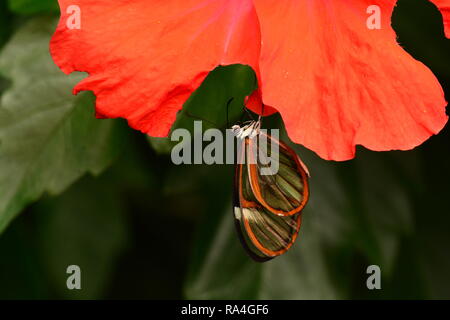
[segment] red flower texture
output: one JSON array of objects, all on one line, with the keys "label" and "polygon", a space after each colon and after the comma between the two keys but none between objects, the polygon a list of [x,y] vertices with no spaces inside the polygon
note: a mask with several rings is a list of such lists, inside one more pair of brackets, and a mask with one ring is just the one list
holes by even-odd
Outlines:
[{"label": "red flower texture", "polygon": [[[428,68],[414,59],[398,45],[395,33],[391,26],[391,18],[396,0],[141,0],[60,0],[61,19],[51,43],[51,53],[55,62],[64,72],[85,71],[90,76],[77,85],[74,91],[91,90],[97,97],[96,110],[98,116],[110,118],[125,117],[132,127],[153,136],[166,136],[184,102],[198,88],[209,72],[219,65],[242,64],[251,66],[258,76],[259,88],[249,101],[248,107],[257,113],[261,112],[261,100],[266,106],[267,113],[280,112],[291,140],[313,150],[323,158],[330,160],[347,160],[354,157],[356,144],[377,151],[411,149],[440,131],[448,120],[445,111],[446,103],[441,86]],[[431,0],[443,13],[446,35],[450,37],[450,0]],[[367,23],[372,5],[379,9],[380,28],[369,28]],[[80,8],[80,28],[69,28],[67,21],[71,19],[73,4]]]}]

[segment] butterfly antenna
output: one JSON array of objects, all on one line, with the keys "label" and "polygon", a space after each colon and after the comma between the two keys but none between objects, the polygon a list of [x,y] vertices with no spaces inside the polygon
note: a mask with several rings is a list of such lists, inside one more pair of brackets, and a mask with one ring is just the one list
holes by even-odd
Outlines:
[{"label": "butterfly antenna", "polygon": [[243,107],[247,114],[250,118],[250,119],[255,121],[254,117],[250,112],[248,108],[244,105],[244,107]]},{"label": "butterfly antenna", "polygon": [[262,102],[261,116],[260,114],[258,120],[261,124],[262,120],[262,118],[264,115],[264,110],[265,112],[264,108],[265,110],[265,106]]}]

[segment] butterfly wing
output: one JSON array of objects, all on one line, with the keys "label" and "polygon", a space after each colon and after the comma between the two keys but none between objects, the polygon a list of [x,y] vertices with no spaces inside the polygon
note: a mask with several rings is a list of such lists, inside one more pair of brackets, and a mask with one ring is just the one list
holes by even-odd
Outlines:
[{"label": "butterfly wing", "polygon": [[296,239],[301,225],[301,215],[300,211],[294,214],[281,216],[273,213],[260,203],[252,187],[251,180],[256,178],[252,177],[251,164],[247,162],[250,151],[251,139],[246,138],[243,143],[239,157],[241,158],[236,166],[235,175],[235,180],[234,211],[236,226],[240,239],[247,252],[254,260],[262,262],[269,260],[284,253],[292,246]]},{"label": "butterfly wing", "polygon": [[[247,158],[250,160],[248,165],[251,187],[258,202],[262,205],[269,211],[280,216],[287,216],[296,214],[302,211],[308,201],[309,195],[308,172],[306,167],[295,152],[285,144],[264,133],[260,133],[260,139],[248,139]],[[267,167],[271,156],[272,144],[277,144],[278,148],[278,162],[277,171],[270,175],[263,175],[261,168]],[[261,136],[264,140],[260,140]]]}]

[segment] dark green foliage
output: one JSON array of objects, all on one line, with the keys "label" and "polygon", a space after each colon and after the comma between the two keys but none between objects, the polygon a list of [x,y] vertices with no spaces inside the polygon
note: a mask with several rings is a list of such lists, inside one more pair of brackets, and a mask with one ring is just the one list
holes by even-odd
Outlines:
[{"label": "dark green foliage", "polygon": [[[283,256],[263,264],[254,263],[241,248],[233,223],[232,202],[233,166],[173,166],[168,155],[172,144],[166,139],[148,139],[115,120],[96,120],[93,115],[93,95],[86,93],[75,97],[70,93],[73,86],[83,75],[65,76],[52,62],[48,52],[48,43],[57,21],[57,3],[53,0],[9,0],[0,3],[0,232],[0,298],[192,298],[201,299],[406,298],[450,298],[450,257],[448,248],[450,241],[450,205],[448,200],[450,175],[450,130],[447,126],[441,133],[413,151],[377,153],[359,148],[356,159],[345,163],[326,162],[302,147],[294,146],[311,171],[311,199],[303,214],[302,230],[295,246]],[[425,0],[400,0],[393,21],[401,44],[415,57],[430,67],[440,80],[450,101],[450,41],[444,38],[441,16],[433,5]],[[174,127],[192,128],[193,120],[202,119],[205,128],[216,126],[222,129],[226,127],[226,103],[233,98],[229,111],[230,125],[241,117],[243,98],[255,88],[254,73],[245,66],[230,66],[214,70],[200,89],[187,102]],[[66,287],[66,266],[77,263],[82,269],[82,292],[68,291]],[[366,267],[372,264],[380,265],[382,272],[382,290],[369,291],[366,287]],[[264,120],[268,127],[283,127],[278,116]]]}]

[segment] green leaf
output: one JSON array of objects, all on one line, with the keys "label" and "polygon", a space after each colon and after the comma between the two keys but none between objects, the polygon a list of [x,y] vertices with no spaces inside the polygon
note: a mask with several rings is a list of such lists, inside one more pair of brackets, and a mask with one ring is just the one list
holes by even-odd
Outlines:
[{"label": "green leaf", "polygon": [[26,15],[30,15],[40,13],[47,13],[58,12],[59,8],[57,0],[37,0],[39,1],[33,0],[8,0],[10,10],[16,13]]},{"label": "green leaf", "polygon": [[39,18],[31,21],[20,29],[6,46],[0,56],[0,71],[11,83],[10,88],[3,93],[0,102],[0,233],[11,220],[29,203],[36,200],[45,192],[52,194],[60,193],[81,176],[87,172],[98,174],[109,165],[118,152],[118,127],[115,121],[108,120],[104,121],[96,120],[93,113],[93,95],[83,94],[76,97],[71,95],[72,87],[81,79],[80,75],[67,76],[54,65],[49,54],[48,43],[56,24]]},{"label": "green leaf", "polygon": [[237,234],[235,231],[231,205],[225,211],[219,214],[208,214],[202,222],[194,249],[193,257],[185,288],[185,296],[189,299],[254,299],[258,298],[262,277],[262,270],[261,265],[253,262],[245,253],[239,242]]},{"label": "green leaf", "polygon": [[149,143],[152,148],[157,154],[162,155],[170,154],[173,147],[176,143],[172,142],[170,138],[171,137],[152,137],[147,135],[147,139]]},{"label": "green leaf", "polygon": [[[114,272],[117,259],[128,243],[127,225],[123,210],[123,204],[115,180],[84,178],[61,196],[50,200],[39,202],[33,211],[40,216],[38,230],[41,234],[38,238],[39,252],[50,283],[59,296],[74,299],[95,299],[104,297],[110,279]],[[81,270],[81,290],[67,290],[66,281],[69,275],[65,272],[70,265],[78,265]]]},{"label": "green leaf", "polygon": [[180,111],[174,124],[172,130],[179,128],[186,128],[191,131],[193,130],[193,122],[197,120],[203,120],[203,124],[205,128],[225,128],[227,125],[227,105],[230,100],[233,99],[228,107],[228,117],[231,124],[239,119],[243,111],[244,102],[244,98],[252,93],[256,88],[256,78],[254,72],[249,66],[239,65],[230,65],[232,66],[219,67],[212,71],[201,85],[198,90],[194,92]]},{"label": "green leaf", "polygon": [[[0,251],[9,258],[2,260],[0,267],[0,280],[1,284],[0,299],[105,299],[113,277],[117,274],[118,260],[129,245],[128,222],[124,213],[125,201],[119,196],[123,186],[116,183],[114,170],[98,177],[85,177],[76,183],[59,197],[45,198],[27,209],[26,215],[18,217],[0,238]],[[69,276],[66,272],[69,265],[78,265],[81,270],[81,290],[69,290],[65,284]]]},{"label": "green leaf", "polygon": [[[3,2],[0,2],[0,48],[1,48],[8,38],[12,28],[11,26],[12,14],[8,11],[7,6],[7,4]],[[1,86],[0,88],[0,93],[1,91]]]}]

